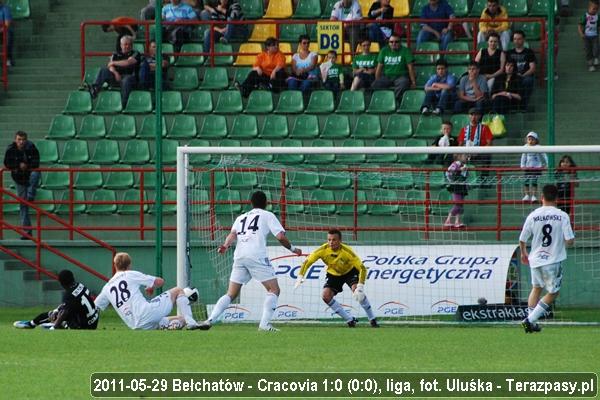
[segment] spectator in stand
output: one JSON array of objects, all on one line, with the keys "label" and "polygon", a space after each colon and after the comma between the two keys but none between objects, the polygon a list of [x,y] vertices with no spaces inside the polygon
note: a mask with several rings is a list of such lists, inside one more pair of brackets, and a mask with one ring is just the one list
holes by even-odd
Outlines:
[{"label": "spectator in stand", "polygon": [[[529,201],[533,203],[538,201],[536,194],[537,193],[538,179],[541,175],[543,169],[547,168],[548,164],[548,159],[546,153],[523,153],[520,162],[520,168],[524,170],[525,179],[524,182],[524,196],[522,201],[527,202]],[[527,134],[526,139],[525,147],[539,146],[539,137],[537,133],[532,131]]]},{"label": "spectator in stand", "polygon": [[400,37],[393,33],[389,40],[389,46],[384,47],[378,55],[377,64],[375,75],[376,79],[371,86],[373,90],[387,89],[393,87],[396,99],[400,103],[403,93],[409,88],[416,89],[416,79],[413,56],[410,49],[400,44]]},{"label": "spectator in stand", "polygon": [[588,68],[588,71],[592,72],[595,71],[599,63],[599,31],[598,14],[599,4],[598,0],[589,0],[587,11],[580,20],[578,26],[578,31],[580,36],[583,40]]},{"label": "spectator in stand", "polygon": [[[393,23],[372,23],[367,25],[369,39],[374,42],[378,42],[381,47],[385,46],[393,31]],[[394,9],[390,4],[390,0],[382,0],[380,1],[375,1],[371,6],[368,12],[368,19],[372,19],[385,20],[393,18]]]},{"label": "spectator in stand", "polygon": [[443,59],[439,59],[436,63],[436,73],[430,77],[426,84],[424,89],[426,94],[421,110],[422,114],[428,114],[431,112],[435,115],[441,115],[444,111],[449,109],[452,110],[454,105],[455,95],[456,79],[453,74],[448,72],[448,63]]},{"label": "spectator in stand", "polygon": [[[149,45],[148,53],[145,54],[140,66],[139,75],[140,87],[143,89],[154,89],[155,85],[156,57],[156,41],[152,40]],[[169,59],[163,55],[162,60],[162,75],[163,79],[162,84],[164,90],[165,79],[169,63]]]},{"label": "spectator in stand", "polygon": [[304,95],[308,95],[310,92],[313,85],[318,83],[319,75],[319,71],[317,66],[318,60],[318,54],[309,50],[310,42],[310,37],[304,34],[299,36],[297,51],[292,57],[291,74],[287,79],[287,85],[288,89],[300,89]]},{"label": "spectator in stand", "polygon": [[467,74],[460,79],[457,91],[457,95],[458,99],[455,104],[454,109],[454,113],[461,113],[470,108],[475,107],[481,115],[486,109],[489,96],[489,89],[485,77],[479,74],[479,64],[473,61],[467,66]]},{"label": "spectator in stand", "polygon": [[111,20],[111,23],[102,25],[102,30],[105,32],[117,32],[117,37],[115,51],[119,52],[120,48],[120,41],[122,37],[127,35],[133,37],[135,40],[138,29],[137,21],[134,18],[123,16],[117,17]]},{"label": "spectator in stand", "polygon": [[529,99],[532,93],[535,82],[536,62],[536,57],[534,51],[525,46],[525,35],[523,31],[518,30],[513,33],[513,40],[514,48],[507,52],[506,59],[515,62],[516,69],[517,73],[521,76],[523,89],[522,96],[522,106],[525,111],[528,107]]},{"label": "spectator in stand", "polygon": [[504,72],[504,66],[506,62],[506,54],[499,47],[499,34],[493,32],[488,35],[487,42],[488,46],[479,50],[474,59],[480,66],[480,72],[486,79],[488,88],[492,88],[494,85],[494,79]]},{"label": "spectator in stand", "polygon": [[[451,20],[447,22],[437,22],[421,23],[421,29],[417,37],[417,47],[423,42],[436,40],[440,42],[440,49],[444,51],[453,39],[453,24]],[[455,17],[453,8],[444,0],[429,0],[428,4],[422,7],[420,18],[423,19],[452,19]]]},{"label": "spectator in stand", "polygon": [[[162,17],[164,22],[172,22],[196,20],[197,16],[192,7],[185,3],[182,3],[181,0],[171,0],[170,4],[165,5],[162,9]],[[176,52],[179,52],[182,44],[190,39],[193,28],[193,25],[174,25],[169,24],[164,26],[165,36],[168,40],[173,45]]]},{"label": "spectator in stand", "polygon": [[[4,159],[4,166],[11,171],[12,178],[16,185],[18,197],[29,202],[33,202],[35,198],[37,186],[41,175],[39,171],[32,170],[39,168],[40,160],[39,152],[34,144],[28,140],[28,136],[26,132],[22,131],[16,131],[14,142],[7,148]],[[30,237],[33,234],[27,205],[20,203],[20,217],[22,228]],[[26,236],[20,238],[24,240],[30,239]]]},{"label": "spectator in stand", "polygon": [[[11,67],[15,65],[13,55],[14,33],[12,21],[12,17],[10,9],[8,6],[3,4],[3,0],[0,0],[0,25],[3,25],[5,27],[7,34],[7,59],[6,66]],[[0,33],[0,40],[2,40],[2,36]]]},{"label": "spectator in stand", "polygon": [[[448,121],[443,121],[441,127],[441,131],[440,135],[433,140],[431,146],[436,147],[444,147],[457,146],[457,140],[451,134],[453,126],[452,122]],[[453,154],[430,154],[428,158],[432,164],[440,164],[447,168],[452,163],[453,159]]]},{"label": "spectator in stand", "polygon": [[344,89],[344,77],[341,66],[336,63],[337,54],[334,50],[328,51],[328,53],[324,61],[319,67],[324,88],[333,92],[334,96],[337,98],[339,94],[340,89]]},{"label": "spectator in stand", "polygon": [[451,209],[443,225],[447,228],[464,228],[465,226],[462,220],[462,215],[464,212],[464,207],[463,203],[465,198],[468,194],[468,186],[467,182],[468,174],[468,169],[467,164],[468,158],[466,154],[454,154],[454,160],[447,169],[446,178],[448,182],[447,189],[452,195],[452,199],[455,203]]},{"label": "spectator in stand", "polygon": [[499,114],[506,114],[512,111],[517,111],[521,109],[522,101],[522,90],[523,92],[522,78],[516,73],[515,64],[511,59],[505,63],[504,73],[497,77],[494,84],[491,97],[492,101],[492,111]]},{"label": "spectator in stand", "polygon": [[353,79],[351,86],[351,90],[357,90],[361,88],[370,88],[375,79],[375,73],[377,62],[377,54],[370,53],[371,41],[366,39],[361,42],[360,48],[361,52],[353,57],[352,67]]},{"label": "spectator in stand", "polygon": [[[357,0],[340,0],[334,4],[330,18],[330,20],[348,22],[362,20],[362,13],[360,5]],[[362,37],[362,26],[359,24],[344,24],[344,32],[345,40],[349,42],[353,52]]]},{"label": "spectator in stand", "polygon": [[[230,24],[224,22],[244,19],[240,4],[236,2],[231,2],[231,0],[220,0],[210,15],[210,19],[213,21],[219,21],[223,24],[214,25],[213,39],[222,43],[228,43],[235,34],[244,34],[248,31],[246,25]],[[207,29],[204,33],[204,52],[210,52],[210,29]]]},{"label": "spectator in stand", "polygon": [[265,50],[257,56],[252,70],[243,83],[236,82],[235,85],[240,89],[242,96],[247,97],[251,91],[257,88],[279,92],[284,86],[287,75],[285,69],[285,55],[279,50],[278,41],[275,37],[268,37],[265,42]]},{"label": "spectator in stand", "polygon": [[499,35],[503,50],[506,51],[508,47],[511,38],[510,31],[510,23],[507,21],[499,21],[502,20],[508,20],[508,15],[506,9],[499,4],[499,0],[488,0],[487,6],[483,11],[480,17],[481,21],[479,24],[479,31],[477,41],[481,43],[486,41],[489,34],[493,32],[497,33]]},{"label": "spectator in stand", "polygon": [[121,50],[112,54],[106,68],[102,67],[94,84],[91,85],[89,89],[92,98],[96,98],[104,83],[108,83],[111,85],[119,84],[121,89],[121,94],[122,106],[125,107],[130,93],[137,84],[137,76],[142,57],[140,53],[133,49],[133,38],[130,36],[125,36],[121,38]]},{"label": "spectator in stand", "polygon": [[[471,108],[469,111],[469,124],[461,129],[458,139],[458,145],[467,147],[476,146],[492,146],[493,135],[489,127],[481,123],[482,113],[478,108]],[[472,154],[470,157],[471,162],[476,166],[482,168],[489,168],[491,163],[491,154]],[[486,182],[489,175],[489,170],[483,170],[478,173],[481,175],[482,188],[489,187],[488,181]]]},{"label": "spectator in stand", "polygon": [[[149,0],[148,5],[141,9],[140,14],[140,19],[143,20],[155,20],[156,0]],[[162,0],[162,4],[164,5],[169,3],[169,0]]]},{"label": "spectator in stand", "polygon": [[566,213],[571,216],[571,204],[574,197],[574,187],[578,185],[577,178],[577,174],[576,170],[577,166],[571,155],[565,155],[561,157],[555,173],[555,177],[557,181],[558,195],[557,199],[558,207]]},{"label": "spectator in stand", "polygon": [[202,13],[204,9],[203,0],[184,0],[184,2],[190,6],[194,11],[196,14],[197,18],[200,18],[201,14]]}]

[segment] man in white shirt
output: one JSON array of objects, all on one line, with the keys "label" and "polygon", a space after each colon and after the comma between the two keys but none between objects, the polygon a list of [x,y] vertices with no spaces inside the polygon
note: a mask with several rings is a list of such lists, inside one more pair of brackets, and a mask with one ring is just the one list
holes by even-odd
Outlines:
[{"label": "man in white shirt", "polygon": [[[155,329],[179,329],[186,325],[188,329],[198,329],[199,325],[193,318],[189,300],[184,293],[184,290],[178,287],[173,288],[148,301],[140,291],[143,286],[148,295],[152,294],[155,288],[162,287],[165,279],[144,274],[140,272],[131,270],[131,259],[128,253],[116,253],[114,260],[114,264],[117,271],[115,274],[103,288],[100,294],[95,301],[96,306],[103,311],[110,303],[129,328],[146,330]],[[176,316],[168,317],[175,303],[183,316]]]},{"label": "man in white shirt", "polygon": [[263,284],[267,292],[263,306],[263,312],[259,327],[260,331],[278,331],[270,322],[277,305],[280,290],[274,270],[268,258],[266,244],[266,239],[270,232],[285,248],[297,255],[301,255],[302,251],[291,244],[285,234],[285,230],[274,214],[266,210],[267,200],[265,193],[259,190],[251,195],[252,210],[239,216],[235,221],[230,232],[223,243],[218,249],[219,253],[224,254],[237,238],[234,259],[227,293],[218,300],[208,319],[200,325],[200,329],[209,330],[213,323],[239,294],[241,287],[253,278]]},{"label": "man in white shirt", "polygon": [[[345,21],[343,22],[357,21],[362,19],[362,13],[360,5],[357,0],[340,0],[334,4],[330,18],[333,21]],[[363,35],[363,26],[356,24],[344,24],[344,32],[345,38],[343,39],[349,43],[353,52],[356,48],[359,41]]]},{"label": "man in white shirt", "polygon": [[[542,331],[540,326],[535,322],[550,310],[550,306],[558,296],[562,279],[562,271],[561,264],[566,258],[566,246],[571,246],[574,242],[574,236],[568,215],[556,207],[556,202],[558,191],[555,185],[547,185],[543,187],[542,206],[535,210],[527,217],[519,238],[519,243],[521,254],[521,261],[531,266],[532,289],[528,299],[529,315],[522,323],[526,333]],[[527,242],[532,236],[531,251],[527,252]],[[539,301],[543,288],[547,290],[546,295]]]}]

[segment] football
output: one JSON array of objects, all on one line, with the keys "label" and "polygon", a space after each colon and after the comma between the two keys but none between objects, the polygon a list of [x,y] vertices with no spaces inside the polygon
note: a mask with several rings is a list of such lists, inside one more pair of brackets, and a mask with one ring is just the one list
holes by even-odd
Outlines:
[{"label": "football", "polygon": [[189,299],[190,303],[192,303],[198,301],[199,295],[197,288],[193,287],[192,288],[186,287],[185,289],[184,287],[184,292],[185,296]]}]

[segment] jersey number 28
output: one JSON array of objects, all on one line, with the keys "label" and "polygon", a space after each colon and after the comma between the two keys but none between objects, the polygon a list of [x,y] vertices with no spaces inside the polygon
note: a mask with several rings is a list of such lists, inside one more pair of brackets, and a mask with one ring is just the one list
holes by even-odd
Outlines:
[{"label": "jersey number 28", "polygon": [[130,298],[131,294],[128,288],[127,282],[123,280],[118,283],[117,285],[110,288],[110,292],[114,294],[115,298],[115,304],[118,309]]}]

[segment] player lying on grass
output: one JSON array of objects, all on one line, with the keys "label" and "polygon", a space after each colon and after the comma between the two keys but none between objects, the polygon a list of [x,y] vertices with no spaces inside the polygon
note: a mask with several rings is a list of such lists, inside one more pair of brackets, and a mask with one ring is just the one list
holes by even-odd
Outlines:
[{"label": "player lying on grass", "polygon": [[[556,185],[547,185],[543,187],[542,200],[542,206],[533,211],[526,219],[519,240],[522,263],[530,265],[531,269],[532,289],[528,299],[529,315],[522,323],[526,333],[539,332],[541,328],[536,321],[550,310],[550,306],[558,296],[562,280],[562,262],[567,258],[566,247],[573,245],[575,237],[570,222],[569,216],[563,211],[555,207],[558,191]],[[527,252],[527,242],[532,235],[531,252]],[[541,294],[544,288],[548,291],[540,301]]]},{"label": "player lying on grass", "polygon": [[265,193],[258,190],[251,195],[252,210],[239,216],[235,221],[230,232],[223,243],[218,249],[219,253],[224,254],[231,245],[237,240],[231,274],[227,293],[218,300],[208,319],[200,325],[200,329],[207,330],[211,328],[212,324],[227,308],[231,302],[238,296],[242,286],[247,283],[253,278],[261,283],[267,291],[263,306],[263,312],[258,330],[274,332],[279,330],[271,325],[271,319],[276,308],[280,289],[274,270],[268,258],[266,243],[267,236],[271,233],[284,247],[297,255],[301,255],[302,251],[291,244],[285,234],[285,230],[275,215],[265,209],[267,205],[267,199]]},{"label": "player lying on grass", "polygon": [[83,284],[75,281],[73,273],[69,270],[61,270],[58,275],[59,282],[64,289],[62,304],[55,309],[47,312],[43,312],[30,321],[27,320],[14,322],[13,326],[22,329],[31,329],[37,326],[53,329],[96,329],[99,317],[99,313],[91,297],[88,288]]},{"label": "player lying on grass", "polygon": [[313,263],[320,259],[327,265],[326,278],[322,294],[323,301],[336,313],[346,321],[349,327],[354,328],[359,320],[352,316],[333,298],[343,291],[343,285],[347,284],[352,290],[354,299],[359,302],[365,311],[372,327],[379,327],[371,306],[364,292],[364,285],[366,277],[366,268],[360,259],[348,245],[342,243],[342,233],[337,229],[330,229],[327,236],[327,242],[311,253],[304,262],[300,270],[295,286],[297,289],[304,281],[304,275]]},{"label": "player lying on grass", "polygon": [[[149,300],[145,298],[141,291],[143,286],[147,295],[151,296],[155,288],[162,287],[165,279],[144,274],[140,272],[131,270],[131,259],[128,253],[116,253],[114,263],[117,272],[103,288],[95,303],[100,310],[104,310],[110,303],[129,328],[146,330],[155,329],[182,329],[185,325],[189,329],[198,329],[198,324],[193,318],[189,300],[183,288],[175,287]],[[183,316],[169,316],[175,303]],[[197,291],[192,288],[195,296],[197,296]]]}]

